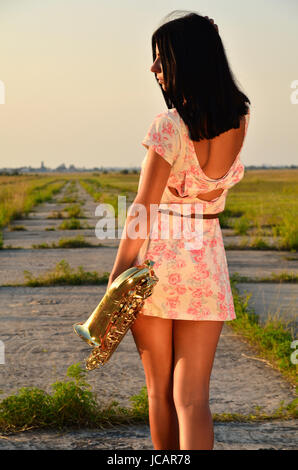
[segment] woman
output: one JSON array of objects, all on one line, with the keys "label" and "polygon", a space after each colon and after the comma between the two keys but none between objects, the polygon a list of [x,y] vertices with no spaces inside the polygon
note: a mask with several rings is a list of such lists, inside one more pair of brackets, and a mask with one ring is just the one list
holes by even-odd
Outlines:
[{"label": "woman", "polygon": [[[188,11],[186,15],[165,22],[152,35],[153,64],[151,68],[164,96],[168,110],[157,115],[142,143],[148,150],[142,165],[137,196],[132,204],[139,203],[146,207],[147,237],[134,239],[127,236],[121,240],[108,286],[121,272],[148,259],[155,261],[153,268],[159,280],[131,328],[132,334],[144,367],[148,394],[150,431],[154,449],[213,449],[214,440],[213,425],[209,404],[209,383],[216,349],[224,321],[236,319],[220,223],[217,215],[223,211],[228,190],[243,178],[244,166],[239,158],[248,124],[250,100],[236,86],[228,64],[223,45],[213,20]],[[185,238],[175,239],[172,232],[167,239],[148,237],[154,227],[161,228],[161,207],[173,204],[179,208],[187,204],[200,203],[203,215],[203,240],[199,248],[187,245]],[[129,213],[123,233],[127,234],[128,224],[137,220]],[[153,203],[159,208],[151,221],[149,213]],[[172,228],[178,224],[173,211],[169,217]]]}]

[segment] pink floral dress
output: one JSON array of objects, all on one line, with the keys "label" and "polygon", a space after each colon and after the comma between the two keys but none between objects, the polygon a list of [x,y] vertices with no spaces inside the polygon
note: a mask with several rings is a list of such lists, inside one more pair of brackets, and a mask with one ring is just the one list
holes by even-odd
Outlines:
[{"label": "pink floral dress", "polygon": [[[165,222],[158,211],[152,229],[142,246],[133,264],[134,266],[143,263],[147,258],[155,262],[153,268],[159,280],[153,289],[152,295],[146,299],[140,314],[170,319],[228,321],[236,318],[222,233],[218,218],[201,220],[201,238],[199,247],[186,245],[190,241],[183,236],[176,240],[174,234],[174,229],[181,218],[174,215],[167,216],[169,236],[165,239],[160,236],[161,228]],[[188,135],[187,127],[175,108],[156,115],[142,143],[146,148],[153,147],[155,151],[171,164],[171,172],[158,208],[175,210],[187,202],[193,213],[194,203],[199,204],[202,213],[217,213],[224,211],[227,191],[244,177],[244,166],[240,159],[241,149],[227,174],[221,178],[216,180],[207,177],[200,168],[192,142]],[[196,196],[199,192],[207,192],[219,188],[224,190],[218,197],[210,201],[199,200]],[[147,153],[142,162],[139,186],[142,178]],[[175,188],[181,197],[176,196],[169,190],[168,186]],[[246,133],[250,115],[246,114],[245,133]],[[194,224],[194,219],[188,219],[190,224]]]}]

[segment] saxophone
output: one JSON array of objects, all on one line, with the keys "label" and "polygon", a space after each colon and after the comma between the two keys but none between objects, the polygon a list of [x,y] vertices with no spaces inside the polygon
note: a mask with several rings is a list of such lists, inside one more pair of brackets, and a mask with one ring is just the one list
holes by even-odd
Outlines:
[{"label": "saxophone", "polygon": [[110,358],[133,323],[138,313],[144,305],[144,300],[152,294],[154,285],[158,282],[159,278],[155,274],[152,268],[155,263],[151,260],[146,260],[144,263],[130,268],[119,275],[112,283],[102,299],[85,323],[77,323],[73,325],[74,330],[78,336],[94,348],[86,361],[86,370],[92,370],[96,368],[100,365],[104,365]]}]

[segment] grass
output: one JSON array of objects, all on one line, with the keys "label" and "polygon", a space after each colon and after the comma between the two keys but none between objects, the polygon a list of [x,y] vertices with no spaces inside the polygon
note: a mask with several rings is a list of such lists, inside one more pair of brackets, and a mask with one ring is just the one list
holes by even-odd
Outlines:
[{"label": "grass", "polygon": [[286,254],[284,254],[283,257],[285,260],[293,261],[291,260],[295,261],[293,260],[298,260],[298,259],[297,255],[288,253]]},{"label": "grass", "polygon": [[[296,252],[298,244],[298,220],[296,216],[298,208],[298,169],[281,169],[279,170],[247,170],[242,181],[229,190],[224,211],[220,216],[221,227],[233,229],[235,235],[247,236],[240,245],[229,245],[226,249],[243,249],[284,250]],[[55,189],[54,185],[63,181],[67,184],[63,197],[68,198],[67,202],[76,202],[74,194],[78,182],[90,194],[96,202],[108,203],[113,206],[117,217],[117,196],[121,194],[133,199],[136,194],[140,174],[115,172],[107,173],[91,172],[80,174],[68,175],[60,174],[54,176],[38,175],[0,176],[0,228],[6,225],[9,221],[26,214],[30,206],[46,200],[48,196],[47,192],[50,188]],[[264,238],[265,234],[273,239],[271,244]],[[248,236],[251,232],[253,236]],[[77,202],[77,206],[81,203]]]},{"label": "grass", "polygon": [[[70,380],[53,384],[53,395],[48,394],[37,388],[22,388],[19,393],[3,400],[0,404],[0,428],[2,432],[37,428],[77,426],[82,427],[88,426],[103,427],[115,424],[143,422],[148,423],[148,407],[147,390],[144,386],[138,395],[131,396],[132,408],[121,408],[115,400],[108,404],[97,403],[95,396],[84,379],[84,373],[75,365],[67,371]],[[247,234],[248,230],[255,228],[256,233],[249,246],[249,241],[244,242],[242,248],[269,249],[285,249],[294,253],[297,249],[297,221],[295,217],[297,210],[297,184],[298,174],[297,170],[260,171],[248,171],[242,182],[229,192],[225,211],[220,217],[221,224]],[[266,363],[282,373],[285,378],[295,385],[297,384],[297,365],[291,362],[293,335],[283,322],[270,318],[261,326],[258,316],[248,306],[248,297],[240,296],[234,282],[245,277],[231,280],[237,318],[229,323],[229,327],[255,349],[255,359]],[[54,179],[45,179],[39,175],[38,178],[8,177],[0,178],[2,185],[0,191],[0,228],[19,215],[25,214],[29,208],[50,196],[49,190],[59,191],[55,184],[63,184]],[[63,259],[52,272],[36,277],[25,270],[26,285],[34,286],[95,284],[107,283],[109,272],[99,276],[97,272],[85,272],[81,266],[76,271]],[[102,197],[115,196],[115,191],[136,191],[138,175],[107,174],[96,176],[89,182],[82,176],[85,183]],[[250,421],[297,418],[297,398],[285,406],[283,401],[272,414],[266,414],[257,405],[255,413],[244,415],[239,413],[229,414],[224,413],[212,415],[215,421]],[[297,276],[290,273],[272,274],[271,278],[263,277],[263,282],[297,282]],[[270,247],[262,237],[262,231],[265,227],[270,229],[275,245]],[[71,180],[69,195],[74,190],[75,182]],[[0,249],[3,244],[0,230]]]},{"label": "grass", "polygon": [[228,323],[230,327],[252,346],[254,347],[257,355],[262,358],[270,362],[273,367],[281,372],[287,380],[296,385],[297,385],[297,364],[291,363],[291,355],[293,351],[291,345],[294,339],[293,334],[285,322],[278,319],[273,319],[269,317],[264,325],[260,324],[259,317],[254,312],[252,308],[247,305],[251,294],[244,295],[240,295],[235,283],[236,281],[231,276],[231,284],[236,314],[236,319]]},{"label": "grass", "polygon": [[54,270],[36,277],[28,270],[24,270],[24,275],[26,280],[25,285],[32,287],[50,286],[59,285],[99,285],[107,283],[109,278],[110,273],[106,272],[100,275],[95,271],[90,272],[84,270],[82,266],[79,266],[76,270],[70,267],[69,263],[63,259],[56,266]]},{"label": "grass", "polygon": [[75,175],[65,175],[65,176],[67,180],[67,185],[65,186],[62,198],[66,197],[73,198],[77,196],[77,182],[76,184],[77,176]]},{"label": "grass", "polygon": [[291,211],[287,211],[287,213],[282,215],[282,223],[272,228],[272,233],[275,238],[280,237],[277,241],[277,244],[280,249],[297,251],[298,245],[298,229],[297,212]]},{"label": "grass", "polygon": [[78,204],[74,204],[76,205],[72,205],[66,208],[65,211],[68,212],[68,217],[71,218],[86,218],[82,209],[80,205]]},{"label": "grass", "polygon": [[100,195],[102,191],[116,192],[118,195],[120,192],[125,193],[132,193],[136,194],[138,186],[138,182],[139,174],[127,174],[115,173],[113,174],[105,175],[101,175],[98,177],[86,177],[80,178],[79,182],[87,191],[94,198],[97,192]]},{"label": "grass", "polygon": [[[48,393],[36,387],[23,387],[15,394],[3,399],[0,403],[0,431],[6,434],[35,429],[56,429],[61,430],[69,428],[105,428],[117,425],[142,423],[149,424],[149,412],[147,387],[143,386],[139,393],[130,397],[131,407],[122,407],[115,399],[105,403],[98,402],[96,396],[86,378],[87,371],[81,368],[80,363],[68,366],[66,379],[52,384],[52,393]],[[265,414],[259,406],[255,406],[255,412],[245,415],[238,413],[217,413],[212,415],[214,422],[252,422],[277,419],[282,420],[290,419],[297,416],[297,399],[286,405],[282,401],[277,409],[271,414]]]},{"label": "grass", "polygon": [[[255,236],[254,238],[244,237],[240,242],[236,243],[226,243],[224,247],[228,250],[250,250],[277,251],[284,251],[288,249],[282,244],[282,240],[280,240],[275,243],[269,243],[260,236]],[[296,252],[296,248],[291,248],[291,252]]]},{"label": "grass", "polygon": [[12,231],[25,231],[27,230],[25,226],[23,225],[9,225],[9,230]]},{"label": "grass", "polygon": [[[298,170],[295,169],[291,170],[282,169],[280,170],[254,170],[246,171],[245,175],[242,181],[230,190],[227,197],[225,213],[228,209],[231,215],[240,212],[242,218],[242,222],[230,222],[229,218],[224,219],[225,228],[229,227],[233,228],[236,223],[236,233],[239,231],[245,234],[245,227],[249,223],[251,228],[256,228],[259,232],[264,227],[270,227],[272,236],[277,249],[290,250],[296,251],[298,244],[298,222],[296,217],[298,206],[298,187],[297,183],[298,175]],[[258,249],[263,242],[261,239],[255,241],[254,246]]]},{"label": "grass", "polygon": [[80,202],[78,202],[76,197],[74,196],[65,196],[57,200],[58,203],[74,203],[83,204]]},{"label": "grass", "polygon": [[290,273],[284,272],[276,274],[277,273],[272,272],[270,276],[264,277],[250,278],[252,277],[241,276],[237,271],[230,276],[230,279],[237,281],[235,282],[252,283],[261,283],[259,282],[266,283],[297,283],[298,281],[298,275],[294,273]]},{"label": "grass", "polygon": [[1,247],[0,245],[0,248],[7,250],[15,250],[24,249],[24,247],[18,246],[14,246],[10,244],[8,244],[6,245]]},{"label": "grass", "polygon": [[[128,407],[121,407],[116,400],[105,403],[98,403],[96,394],[92,390],[85,377],[89,372],[82,368],[79,363],[69,367],[67,371],[67,380],[55,382],[52,386],[53,393],[49,394],[37,387],[22,387],[17,394],[4,398],[0,404],[0,430],[4,433],[37,429],[96,428],[104,428],[117,425],[144,423],[149,424],[147,387],[143,386],[139,393],[130,397],[132,405]],[[249,295],[245,297],[240,295],[234,284],[235,280],[231,279],[235,307],[237,318],[228,324],[231,328],[255,348],[256,354],[255,359],[266,362],[284,375],[286,379],[295,384],[297,389],[297,365],[292,363],[290,359],[292,351],[291,346],[293,337],[283,323],[269,320],[264,325],[260,325],[258,317],[248,305]],[[239,413],[216,413],[212,415],[213,422],[257,422],[273,420],[298,419],[298,397],[286,404],[282,400],[278,407],[271,413],[264,412],[260,406],[256,405],[253,412],[246,415]],[[62,271],[68,273],[67,263],[64,262]]]},{"label": "grass", "polygon": [[102,193],[101,191],[102,187],[98,179],[92,178],[86,178],[84,179],[80,179],[79,181],[82,187],[91,195],[95,202],[96,201],[100,201],[101,197],[102,197]]},{"label": "grass", "polygon": [[52,211],[47,217],[47,219],[63,219],[67,216],[64,215],[62,210],[58,210],[60,211]]},{"label": "grass", "polygon": [[61,248],[75,248],[88,247],[92,247],[105,246],[100,243],[98,245],[94,245],[86,241],[83,236],[78,235],[77,237],[71,238],[63,238],[59,240],[57,244],[54,241],[50,244],[46,243],[38,244],[33,244],[31,248],[38,249]]},{"label": "grass", "polygon": [[18,218],[22,218],[30,212],[34,206],[43,202],[51,200],[54,194],[58,193],[66,183],[65,179],[49,177],[43,177],[39,175],[35,177],[27,178],[21,176],[9,177],[0,177],[0,228],[8,225],[10,221]]},{"label": "grass", "polygon": [[68,195],[72,194],[77,192],[77,187],[76,180],[73,180],[69,181],[67,186],[65,190],[65,194]]},{"label": "grass", "polygon": [[131,195],[133,186],[127,186],[121,181],[122,176],[118,180],[117,185],[116,183],[112,184],[107,182],[107,179],[102,176],[98,178],[88,178],[80,179],[80,183],[85,190],[91,195],[95,202],[98,202],[104,204],[110,204],[113,208],[115,217],[118,217],[118,196],[126,196]]},{"label": "grass", "polygon": [[247,216],[246,215],[242,215],[242,216],[234,221],[234,225],[233,226],[235,235],[243,235],[247,234],[251,224]]},{"label": "grass", "polygon": [[130,409],[119,406],[117,400],[106,404],[97,403],[95,394],[85,379],[86,371],[82,369],[78,363],[68,367],[67,372],[68,379],[51,384],[54,393],[50,394],[36,387],[22,387],[17,394],[4,398],[0,404],[0,430],[5,433],[36,429],[54,429],[90,427],[102,428],[113,425],[122,424],[130,424],[146,421],[148,412],[144,405],[143,394],[139,397],[130,397],[133,405]]},{"label": "grass", "polygon": [[[298,210],[298,170],[283,170],[247,170],[242,181],[229,190],[224,211],[219,217],[221,228],[232,228],[235,235],[248,235],[252,230],[254,236],[243,240],[243,244],[226,247],[229,249],[270,249],[296,251],[298,243],[298,221],[295,215]],[[79,179],[80,184],[89,192],[96,202],[106,202],[112,204],[115,210],[117,202],[116,197],[121,192],[125,195],[133,196],[137,190],[139,174],[130,174],[112,173],[89,177],[85,175]],[[270,245],[262,236],[264,227],[269,228],[266,232],[274,240]]]},{"label": "grass", "polygon": [[47,217],[47,219],[68,219],[87,218],[84,214],[83,210],[79,204],[76,204],[69,206],[62,210],[54,211],[50,213]]},{"label": "grass", "polygon": [[58,229],[63,230],[74,230],[88,228],[93,228],[88,226],[87,226],[84,224],[83,226],[79,219],[74,218],[70,218],[72,219],[64,220],[58,227]]}]

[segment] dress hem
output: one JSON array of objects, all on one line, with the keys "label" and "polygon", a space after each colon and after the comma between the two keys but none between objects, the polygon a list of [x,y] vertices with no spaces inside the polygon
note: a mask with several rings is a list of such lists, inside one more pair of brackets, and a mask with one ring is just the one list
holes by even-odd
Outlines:
[{"label": "dress hem", "polygon": [[154,317],[163,319],[182,320],[202,321],[232,321],[236,319],[236,317],[228,319],[212,318],[197,318],[199,319],[193,318],[170,318],[165,316],[153,315],[141,313],[138,314],[138,315]]}]

